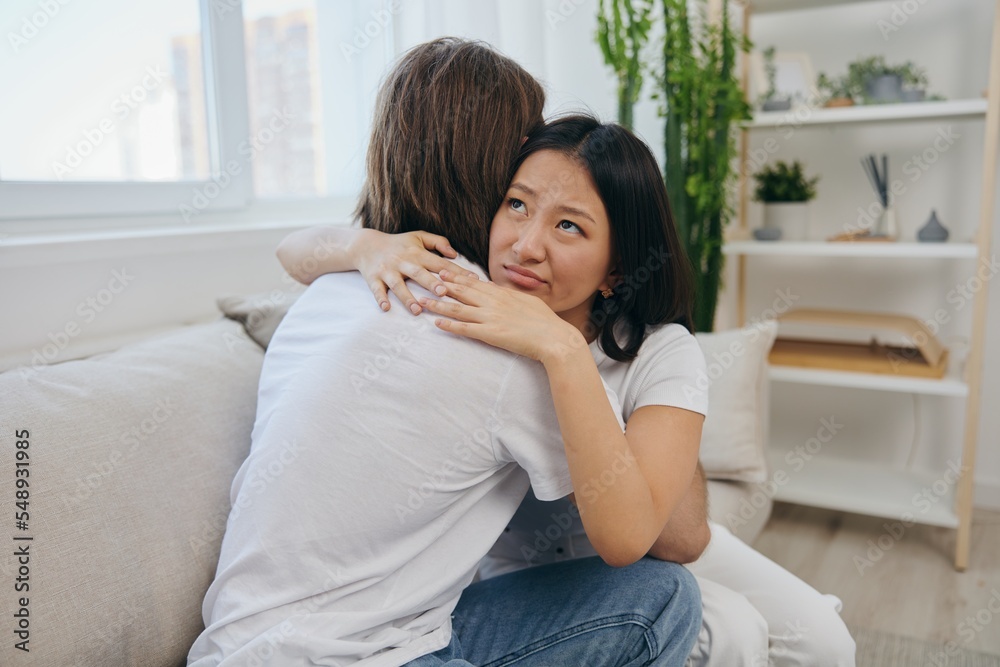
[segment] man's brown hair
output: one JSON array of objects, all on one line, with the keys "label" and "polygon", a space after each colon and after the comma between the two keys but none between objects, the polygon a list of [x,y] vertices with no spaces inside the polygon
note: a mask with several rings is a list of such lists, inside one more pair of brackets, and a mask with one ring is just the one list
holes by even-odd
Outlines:
[{"label": "man's brown hair", "polygon": [[542,122],[544,93],[538,82],[516,63],[483,43],[448,37],[419,45],[408,51],[390,73],[378,93],[366,163],[366,178],[356,213],[364,227],[392,233],[422,230],[446,236],[457,251],[484,268],[488,266],[488,239],[491,220],[503,200],[522,138]]}]

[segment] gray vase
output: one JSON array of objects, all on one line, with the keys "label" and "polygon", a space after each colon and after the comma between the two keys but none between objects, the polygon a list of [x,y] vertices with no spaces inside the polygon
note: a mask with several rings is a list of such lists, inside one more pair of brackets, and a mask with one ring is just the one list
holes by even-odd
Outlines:
[{"label": "gray vase", "polygon": [[899,102],[902,98],[902,78],[898,75],[890,74],[877,76],[866,81],[865,85],[867,96],[873,101],[877,103],[884,103]]},{"label": "gray vase", "polygon": [[936,215],[936,211],[932,210],[931,216],[925,225],[918,231],[917,236],[918,240],[922,242],[943,242],[947,240],[949,236],[949,231],[941,224]]},{"label": "gray vase", "polygon": [[773,111],[785,111],[791,109],[791,99],[787,98],[772,98],[763,102],[761,109],[766,112]]}]

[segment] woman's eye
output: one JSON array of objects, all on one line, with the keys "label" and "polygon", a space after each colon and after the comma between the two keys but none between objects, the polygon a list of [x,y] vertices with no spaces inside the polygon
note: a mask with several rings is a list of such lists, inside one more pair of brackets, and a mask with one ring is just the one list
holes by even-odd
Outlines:
[{"label": "woman's eye", "polygon": [[579,234],[583,232],[582,231],[579,226],[574,223],[567,220],[562,220],[558,225],[559,229]]},{"label": "woman's eye", "polygon": [[511,198],[508,200],[512,209],[519,212],[524,212],[525,208],[524,202],[515,198]]}]

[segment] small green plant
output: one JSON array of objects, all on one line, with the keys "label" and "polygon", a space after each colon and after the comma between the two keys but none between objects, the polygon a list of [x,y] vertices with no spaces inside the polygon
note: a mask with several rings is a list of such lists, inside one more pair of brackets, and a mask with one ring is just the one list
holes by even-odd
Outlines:
[{"label": "small green plant", "polygon": [[825,101],[844,98],[848,99],[852,99],[863,96],[863,89],[861,88],[846,75],[841,76],[829,77],[824,73],[820,73],[817,79],[817,88],[824,96]]},{"label": "small green plant", "polygon": [[926,71],[922,68],[909,61],[899,65],[889,65],[883,56],[877,55],[859,59],[849,64],[847,77],[847,82],[851,88],[859,90],[862,96],[867,100],[866,87],[869,82],[880,76],[899,76],[904,87],[917,89],[924,88],[929,84]]},{"label": "small green plant", "polygon": [[796,160],[791,166],[782,161],[777,161],[773,166],[767,165],[754,175],[756,183],[755,200],[765,202],[805,202],[813,199],[817,193],[815,187],[819,179],[818,175],[810,180],[805,177],[802,164]]},{"label": "small green plant", "polygon": [[779,98],[776,88],[776,79],[777,69],[774,61],[775,51],[775,47],[771,46],[762,51],[766,76],[768,84],[768,88],[763,96],[762,100],[776,100],[785,98]]},{"label": "small green plant", "polygon": [[925,89],[928,84],[928,78],[925,69],[917,66],[910,61],[908,61],[897,68],[897,73],[901,76],[904,87],[915,89]]}]

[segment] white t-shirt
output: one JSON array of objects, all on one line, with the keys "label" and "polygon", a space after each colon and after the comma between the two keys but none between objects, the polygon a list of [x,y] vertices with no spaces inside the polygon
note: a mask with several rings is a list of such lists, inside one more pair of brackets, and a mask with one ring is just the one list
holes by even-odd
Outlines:
[{"label": "white t-shirt", "polygon": [[[206,629],[191,648],[188,665],[355,665],[395,667],[448,644],[451,633],[450,615],[463,589],[473,580],[478,563],[505,527],[531,484],[537,497],[554,500],[573,490],[545,370],[540,363],[435,328],[430,312],[415,317],[397,304],[388,314],[379,310],[359,273],[343,273],[320,276],[292,306],[273,336],[262,367],[251,451],[232,483],[232,507],[216,576],[202,605]],[[413,284],[415,296],[428,294]]]},{"label": "white t-shirt", "polygon": [[[667,324],[648,328],[646,338],[633,362],[619,362],[609,358],[599,347],[597,341],[591,343],[590,348],[605,384],[621,399],[622,417],[626,422],[636,409],[649,405],[674,406],[707,415],[708,403],[707,390],[699,388],[698,379],[704,375],[706,367],[704,356],[695,337],[681,324]],[[548,503],[529,492],[501,537],[480,564],[479,577],[484,579],[531,566],[596,554],[586,535],[576,507],[565,498]]]}]

